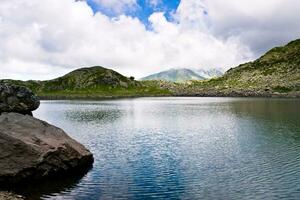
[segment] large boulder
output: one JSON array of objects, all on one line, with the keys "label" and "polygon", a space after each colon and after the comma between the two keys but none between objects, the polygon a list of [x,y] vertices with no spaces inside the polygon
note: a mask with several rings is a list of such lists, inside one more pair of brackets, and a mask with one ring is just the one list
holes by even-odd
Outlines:
[{"label": "large boulder", "polygon": [[67,135],[64,131],[52,125],[28,115],[24,115],[17,113],[2,113],[0,117],[0,186],[14,185],[29,180],[37,180],[54,176],[87,169],[93,164],[93,157],[90,151]]},{"label": "large boulder", "polygon": [[2,84],[4,83],[0,84],[0,113],[5,112],[16,112],[24,114],[29,114],[32,112],[31,111],[35,110],[39,107],[40,103],[39,99],[34,95],[32,91],[24,87],[8,84]]}]

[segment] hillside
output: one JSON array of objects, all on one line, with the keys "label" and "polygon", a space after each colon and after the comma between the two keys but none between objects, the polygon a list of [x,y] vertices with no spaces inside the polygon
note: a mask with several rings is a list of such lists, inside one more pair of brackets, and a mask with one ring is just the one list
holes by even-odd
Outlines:
[{"label": "hillside", "polygon": [[190,80],[204,80],[205,78],[199,75],[193,71],[189,69],[169,69],[171,70],[163,71],[143,78],[140,80],[161,80],[173,82],[184,82]]},{"label": "hillside", "polygon": [[287,46],[273,48],[264,55],[255,61],[243,64],[235,68],[228,70],[222,77],[204,81],[195,81],[191,84],[186,84],[171,90],[174,94],[181,95],[217,96],[300,96],[300,40],[295,40],[286,45]]},{"label": "hillside", "polygon": [[128,78],[112,70],[104,68],[99,66],[78,69],[67,74],[63,76],[52,80],[42,81],[29,81],[7,80],[0,80],[0,83],[11,83],[28,87],[41,97],[44,98],[91,98],[114,97],[146,96],[154,96],[158,95],[161,96],[170,94],[170,92],[165,89],[161,89],[154,85],[141,84],[139,81],[135,81],[133,77]]}]

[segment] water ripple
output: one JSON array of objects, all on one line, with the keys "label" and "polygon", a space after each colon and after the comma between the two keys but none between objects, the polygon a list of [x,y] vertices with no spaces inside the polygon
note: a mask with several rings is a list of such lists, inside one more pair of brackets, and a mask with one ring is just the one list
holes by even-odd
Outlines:
[{"label": "water ripple", "polygon": [[42,102],[40,109],[33,114],[66,130],[70,135],[84,144],[94,153],[95,161],[93,169],[78,182],[67,188],[63,187],[54,192],[48,191],[37,194],[33,191],[26,193],[30,197],[39,197],[43,199],[85,199],[89,200],[108,199],[300,199],[300,100],[263,99],[205,98],[142,98],[138,99],[86,102],[82,101],[60,101]]}]

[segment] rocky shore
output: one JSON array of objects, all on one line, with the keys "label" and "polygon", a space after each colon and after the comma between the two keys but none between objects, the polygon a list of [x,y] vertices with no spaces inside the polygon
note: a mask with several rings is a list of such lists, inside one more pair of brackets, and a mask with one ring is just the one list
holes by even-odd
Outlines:
[{"label": "rocky shore", "polygon": [[222,91],[214,90],[209,90],[205,91],[204,90],[200,91],[192,92],[187,92],[181,91],[174,93],[174,96],[196,97],[257,97],[276,98],[300,98],[300,92],[281,93],[275,92],[262,91],[244,90],[226,90]]},{"label": "rocky shore", "polygon": [[[28,88],[5,84],[0,85],[0,173],[0,189],[3,188],[9,189],[24,182],[37,181],[41,181],[58,176],[84,171],[92,165],[93,161],[93,154],[81,144],[71,138],[61,129],[41,120],[37,119],[32,116],[32,111],[39,107],[39,100]],[[2,196],[10,193],[1,193],[0,199],[6,199]]]}]

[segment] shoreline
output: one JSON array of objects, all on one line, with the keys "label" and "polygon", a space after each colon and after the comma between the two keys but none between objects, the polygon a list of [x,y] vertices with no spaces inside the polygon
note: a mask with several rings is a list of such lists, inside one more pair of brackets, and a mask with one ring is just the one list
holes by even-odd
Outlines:
[{"label": "shoreline", "polygon": [[277,98],[284,99],[300,99],[300,94],[293,95],[289,94],[258,94],[254,95],[244,94],[234,94],[230,95],[219,93],[221,94],[208,94],[202,93],[204,94],[190,94],[192,95],[187,94],[183,94],[165,95],[150,95],[120,96],[88,96],[84,97],[80,96],[37,96],[42,100],[101,100],[128,99],[154,97],[205,97],[228,98],[266,98],[273,99]]}]

